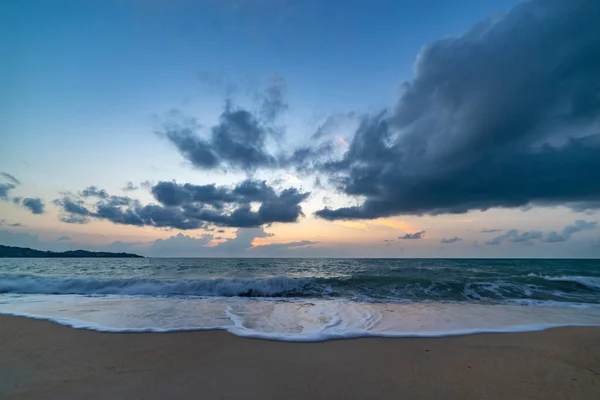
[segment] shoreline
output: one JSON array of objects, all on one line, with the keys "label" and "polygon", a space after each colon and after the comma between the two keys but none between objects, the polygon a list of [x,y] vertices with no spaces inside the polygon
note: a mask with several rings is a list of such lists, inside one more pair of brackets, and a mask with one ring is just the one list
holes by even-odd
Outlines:
[{"label": "shoreline", "polygon": [[440,332],[420,332],[394,333],[374,332],[345,336],[332,336],[319,338],[305,337],[284,337],[279,334],[251,332],[237,333],[233,332],[237,327],[222,327],[156,328],[115,328],[86,325],[84,321],[66,318],[58,318],[16,313],[0,312],[0,317],[4,316],[43,322],[46,322],[71,329],[110,334],[159,334],[205,332],[223,332],[239,338],[292,343],[318,343],[336,340],[365,339],[439,339],[464,336],[498,334],[512,334],[542,332],[550,330],[568,328],[596,328],[600,330],[600,324],[542,324],[513,326],[504,328],[474,329]]},{"label": "shoreline", "polygon": [[222,398],[226,399],[283,398],[325,398],[504,399],[595,399],[600,391],[600,327],[563,327],[534,332],[476,334],[428,338],[358,338],[309,343],[288,342],[243,338],[224,331],[189,331],[162,333],[112,333],[70,328],[53,322],[0,314],[0,398],[5,399],[105,399]]}]

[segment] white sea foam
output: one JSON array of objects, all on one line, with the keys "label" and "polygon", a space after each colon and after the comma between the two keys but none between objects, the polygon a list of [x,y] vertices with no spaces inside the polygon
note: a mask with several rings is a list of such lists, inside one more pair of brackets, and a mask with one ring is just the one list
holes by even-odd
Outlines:
[{"label": "white sea foam", "polygon": [[463,302],[459,303],[432,302],[424,303],[368,303],[343,300],[303,300],[247,299],[231,297],[182,299],[123,296],[94,297],[74,295],[13,295],[0,295],[0,313],[45,319],[73,327],[112,332],[158,332],[218,329],[226,330],[239,336],[289,341],[310,341],[373,336],[377,337],[442,336],[489,332],[510,332],[539,330],[559,326],[577,326],[600,325],[600,306],[590,304],[585,307],[574,307],[555,304],[551,307],[539,305],[488,305]]},{"label": "white sea foam", "polygon": [[529,274],[529,276],[537,276],[546,280],[551,281],[555,281],[572,282],[594,289],[600,289],[600,277],[582,276],[540,276],[533,274]]}]

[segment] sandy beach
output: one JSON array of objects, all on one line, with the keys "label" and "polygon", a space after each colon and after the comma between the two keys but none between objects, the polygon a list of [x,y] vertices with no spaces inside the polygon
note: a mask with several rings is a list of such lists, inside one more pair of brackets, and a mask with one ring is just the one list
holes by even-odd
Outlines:
[{"label": "sandy beach", "polygon": [[356,339],[311,343],[290,343],[240,338],[221,331],[165,333],[105,333],[73,329],[48,322],[0,315],[0,399],[243,399],[333,399],[364,398],[407,399],[597,399],[600,392],[600,328],[559,328],[541,332],[475,335],[443,338]]}]

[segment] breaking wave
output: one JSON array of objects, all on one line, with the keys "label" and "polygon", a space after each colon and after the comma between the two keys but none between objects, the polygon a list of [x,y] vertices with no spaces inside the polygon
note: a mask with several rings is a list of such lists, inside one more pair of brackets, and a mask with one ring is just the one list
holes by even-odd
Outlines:
[{"label": "breaking wave", "polygon": [[559,282],[571,282],[579,284],[588,288],[596,289],[600,290],[600,277],[582,276],[539,276],[534,274],[530,274],[527,276],[533,276],[545,279],[545,280]]},{"label": "breaking wave", "polygon": [[380,302],[463,301],[496,303],[516,300],[591,303],[600,303],[600,277],[582,276],[544,276],[529,274],[492,280],[461,279],[437,280],[429,278],[363,275],[348,277],[319,278],[315,277],[292,277],[284,276],[252,278],[173,279],[73,277],[52,277],[36,275],[0,275],[0,293],[29,294],[90,295],[133,295],[157,297],[175,297],[179,296],[202,297],[341,298],[357,301]]},{"label": "breaking wave", "polygon": [[182,280],[158,280],[134,278],[124,279],[66,278],[23,276],[1,276],[0,281],[0,293],[41,294],[124,295],[169,296],[217,296],[230,297],[234,296],[257,297],[277,297],[299,295],[304,287],[311,281],[307,278],[300,278],[278,277],[242,280],[238,279],[204,279]]}]

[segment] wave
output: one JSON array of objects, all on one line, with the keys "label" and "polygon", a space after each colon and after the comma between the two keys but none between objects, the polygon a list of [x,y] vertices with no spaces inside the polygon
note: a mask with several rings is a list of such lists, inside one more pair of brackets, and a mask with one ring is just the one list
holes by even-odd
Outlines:
[{"label": "wave", "polygon": [[579,284],[588,288],[596,289],[600,289],[600,277],[582,276],[554,276],[538,275],[531,273],[527,276],[541,278],[550,281],[567,282],[571,282]]},{"label": "wave", "polygon": [[513,300],[542,301],[560,301],[590,303],[599,303],[600,278],[587,276],[546,276],[529,274],[503,279],[479,280],[475,278],[464,277],[460,279],[440,280],[420,277],[359,275],[350,277],[332,277],[328,278],[283,276],[241,279],[228,278],[198,279],[104,278],[80,277],[55,277],[28,275],[0,275],[0,293],[28,294],[93,295],[132,295],[162,297],[187,296],[210,297],[337,298],[371,302],[467,301],[500,303]]},{"label": "wave", "polygon": [[271,277],[244,280],[238,279],[204,279],[182,280],[157,280],[136,278],[122,279],[74,278],[39,277],[27,276],[0,276],[0,293],[31,294],[71,294],[124,295],[173,296],[219,296],[230,297],[234,296],[251,297],[278,297],[300,295],[303,288],[312,281],[308,278]]}]

